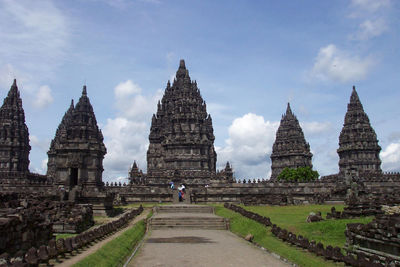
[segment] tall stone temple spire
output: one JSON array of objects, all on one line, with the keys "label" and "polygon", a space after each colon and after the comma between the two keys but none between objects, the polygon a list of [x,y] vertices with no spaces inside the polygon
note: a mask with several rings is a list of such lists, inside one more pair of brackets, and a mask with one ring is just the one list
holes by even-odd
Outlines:
[{"label": "tall stone temple spire", "polygon": [[29,153],[31,149],[29,142],[29,135],[28,128],[25,122],[25,116],[19,91],[15,79],[0,109],[0,177],[9,174],[17,176],[25,174],[29,172],[28,168],[29,166]]},{"label": "tall stone temple spire", "polygon": [[172,85],[168,81],[163,98],[158,104],[157,109],[157,113],[153,115],[152,120],[149,138],[150,143],[147,153],[147,179],[149,183],[164,183],[168,180],[196,184],[207,183],[204,179],[215,177],[216,171],[216,153],[214,147],[214,136],[211,116],[207,113],[206,104],[201,95],[196,82],[191,80],[188,69],[186,68],[184,60],[181,60]]},{"label": "tall stone temple spire", "polygon": [[288,102],[286,113],[282,117],[279,128],[278,128],[275,141],[273,145],[272,153],[270,157],[272,162],[271,169],[272,172],[270,180],[276,180],[278,176],[284,168],[308,167],[312,168],[312,155],[309,144],[306,141],[298,120],[291,110],[289,102]]},{"label": "tall stone temple spire", "polygon": [[48,153],[48,170],[47,175],[55,180],[55,184],[72,187],[79,185],[86,186],[102,186],[103,160],[106,150],[103,140],[103,135],[97,124],[96,118],[91,104],[87,95],[86,86],[83,86],[82,95],[75,107],[73,99],[69,108],[64,115],[61,122],[51,143]]},{"label": "tall stone temple spire", "polygon": [[381,147],[379,146],[376,134],[370,123],[369,119],[363,108],[356,90],[354,86],[352,92],[345,117],[343,127],[339,139],[339,147],[337,151],[339,155],[339,173],[342,177],[353,171],[360,172],[381,172],[381,161],[379,157],[379,152],[381,151]]}]

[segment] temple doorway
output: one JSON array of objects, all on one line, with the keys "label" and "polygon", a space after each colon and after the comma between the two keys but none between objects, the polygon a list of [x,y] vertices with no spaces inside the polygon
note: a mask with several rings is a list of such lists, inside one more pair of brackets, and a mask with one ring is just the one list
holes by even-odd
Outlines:
[{"label": "temple doorway", "polygon": [[77,185],[78,185],[78,168],[71,168],[70,171],[70,183],[69,183],[71,188]]}]

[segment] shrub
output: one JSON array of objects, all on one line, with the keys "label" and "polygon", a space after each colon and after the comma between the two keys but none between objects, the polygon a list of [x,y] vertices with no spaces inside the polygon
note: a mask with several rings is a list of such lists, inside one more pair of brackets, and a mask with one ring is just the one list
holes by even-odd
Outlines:
[{"label": "shrub", "polygon": [[291,168],[285,167],[282,171],[277,178],[279,182],[280,180],[294,182],[307,182],[314,181],[319,177],[319,173],[318,172],[313,170],[309,167],[308,166],[306,167]]}]

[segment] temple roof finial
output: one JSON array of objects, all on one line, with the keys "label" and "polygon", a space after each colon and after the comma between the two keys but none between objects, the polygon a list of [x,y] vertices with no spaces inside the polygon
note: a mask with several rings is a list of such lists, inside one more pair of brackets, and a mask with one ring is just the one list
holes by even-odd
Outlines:
[{"label": "temple roof finial", "polygon": [[12,87],[13,86],[17,87],[16,80],[15,78],[13,81]]},{"label": "temple roof finial", "polygon": [[82,95],[85,95],[86,97],[87,93],[87,90],[86,85],[83,86]]},{"label": "temple roof finial", "polygon": [[352,93],[350,99],[350,103],[355,104],[361,104],[358,94],[354,85],[353,86]]},{"label": "temple roof finial", "polygon": [[287,105],[286,115],[291,114],[293,114],[290,106],[290,105],[289,101]]},{"label": "temple roof finial", "polygon": [[182,69],[186,69],[185,64],[185,63],[184,59],[181,59],[180,62],[179,68]]}]

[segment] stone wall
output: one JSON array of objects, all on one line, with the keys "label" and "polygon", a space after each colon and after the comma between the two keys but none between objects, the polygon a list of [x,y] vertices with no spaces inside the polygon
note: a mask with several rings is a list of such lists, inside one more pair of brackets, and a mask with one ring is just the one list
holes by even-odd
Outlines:
[{"label": "stone wall", "polygon": [[33,246],[38,247],[46,243],[52,238],[53,232],[70,233],[78,233],[84,231],[94,224],[93,218],[93,214],[91,205],[77,205],[73,203],[54,201],[43,199],[39,197],[31,195],[22,195],[15,193],[10,194],[0,194],[0,254],[6,252],[11,254],[15,254],[19,251],[25,251]]},{"label": "stone wall", "polygon": [[22,203],[17,199],[17,194],[9,195],[5,195],[1,194],[0,199],[0,254],[5,252],[13,254],[19,251],[25,251],[32,246],[39,246],[44,244],[52,238],[52,223],[46,220],[43,209],[40,207],[33,207],[21,206]]},{"label": "stone wall", "polygon": [[92,242],[103,239],[107,235],[125,226],[126,224],[143,211],[143,207],[141,206],[137,209],[129,210],[115,220],[79,234],[77,236],[64,239],[63,238],[57,239],[59,240],[52,239],[44,244],[39,246],[34,246],[28,249],[26,253],[18,253],[14,255],[11,255],[7,253],[0,253],[0,266],[36,266],[40,265],[49,266],[53,266],[55,262],[59,262],[61,258],[65,257],[67,254],[70,255],[83,248],[91,246]]},{"label": "stone wall", "polygon": [[352,254],[362,254],[369,257],[379,257],[383,262],[389,259],[393,259],[400,261],[400,214],[385,215],[378,215],[371,223],[365,224],[356,223],[347,225],[346,233],[346,244]]}]

